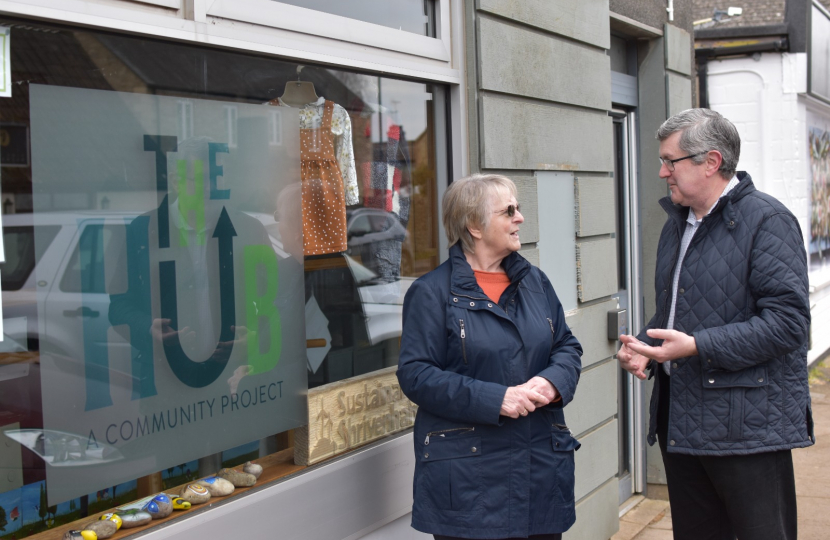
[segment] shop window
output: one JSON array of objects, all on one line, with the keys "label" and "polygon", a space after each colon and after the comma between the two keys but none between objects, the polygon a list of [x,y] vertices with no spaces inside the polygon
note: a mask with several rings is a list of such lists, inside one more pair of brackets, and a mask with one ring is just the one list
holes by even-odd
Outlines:
[{"label": "shop window", "polygon": [[[4,339],[0,347],[0,440],[13,444],[18,484],[0,484],[0,506],[7,517],[0,538],[59,534],[161,491],[174,495],[187,483],[254,459],[266,466],[257,486],[304,469],[293,461],[293,447],[308,430],[307,391],[397,366],[403,298],[413,280],[438,266],[438,186],[446,180],[446,134],[434,127],[445,119],[446,87],[229,51],[30,22],[4,21],[11,26],[12,97],[0,99],[0,120],[26,159],[2,165],[2,193],[10,202],[2,219],[6,261],[1,265]],[[431,1],[394,2],[380,10],[362,2],[353,16],[421,34],[429,34]],[[289,2],[324,11],[326,3],[309,2]],[[368,422],[354,433],[379,430]],[[391,399],[395,389],[383,388],[383,400]],[[120,538],[144,529],[118,532]]]}]

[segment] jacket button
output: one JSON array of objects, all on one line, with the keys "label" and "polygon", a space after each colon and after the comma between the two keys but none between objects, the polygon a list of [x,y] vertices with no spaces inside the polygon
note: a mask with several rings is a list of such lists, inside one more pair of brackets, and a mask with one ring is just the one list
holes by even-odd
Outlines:
[{"label": "jacket button", "polygon": [[472,453],[476,453],[477,452],[477,448],[476,447],[472,447],[471,450]]},{"label": "jacket button", "polygon": [[473,307],[475,306],[475,302],[470,302],[470,306]]},{"label": "jacket button", "polygon": [[425,453],[424,456],[424,458],[429,458],[429,454],[427,453]]},{"label": "jacket button", "polygon": [[681,294],[684,294],[685,293],[685,289],[684,288],[680,288],[678,292]]},{"label": "jacket button", "polygon": [[734,221],[730,221],[729,224],[730,226],[734,226]]},{"label": "jacket button", "polygon": [[707,363],[711,363],[710,364],[712,363],[712,359],[710,357],[708,360],[707,358]]},{"label": "jacket button", "polygon": [[453,298],[453,302],[457,302],[456,303],[458,302],[458,298]]},{"label": "jacket button", "polygon": [[710,378],[709,380],[708,378],[708,382],[711,384],[714,384],[715,381],[714,378]]},{"label": "jacket button", "polygon": [[488,307],[491,308],[493,307],[493,304],[492,303],[488,303]]},{"label": "jacket button", "polygon": [[674,362],[673,364],[673,368],[676,369],[678,369],[679,365],[677,362]]},{"label": "jacket button", "polygon": [[671,446],[675,446],[676,444],[675,440],[671,440],[670,443]]},{"label": "jacket button", "polygon": [[763,383],[764,380],[763,377],[759,377],[761,378],[758,378],[758,382],[761,383]]}]

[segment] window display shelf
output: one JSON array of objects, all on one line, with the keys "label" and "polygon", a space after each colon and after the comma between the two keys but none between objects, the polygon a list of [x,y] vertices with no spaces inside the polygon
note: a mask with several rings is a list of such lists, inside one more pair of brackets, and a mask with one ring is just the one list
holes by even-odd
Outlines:
[{"label": "window display shelf", "polygon": [[[207,503],[194,505],[189,510],[175,511],[167,518],[155,519],[144,526],[126,529],[122,528],[109,538],[113,540],[128,538],[169,521],[180,519],[215,506],[219,503],[236,498],[252,490],[256,490],[273,482],[303,470],[308,467],[294,464],[294,448],[289,448],[253,461],[263,467],[263,472],[253,487],[237,487],[232,494],[222,497],[212,497]],[[80,530],[82,526],[92,521],[98,520],[102,515],[117,510],[113,508],[105,511],[96,513],[81,519],[29,537],[33,540],[61,540],[67,531]],[[198,480],[160,491],[171,496],[177,496],[183,487]],[[242,470],[240,465],[237,469]]]}]

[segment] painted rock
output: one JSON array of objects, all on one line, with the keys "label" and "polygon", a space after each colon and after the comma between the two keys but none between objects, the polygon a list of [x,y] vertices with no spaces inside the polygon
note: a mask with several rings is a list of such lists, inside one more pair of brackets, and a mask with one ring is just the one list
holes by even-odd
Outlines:
[{"label": "painted rock", "polygon": [[249,461],[244,464],[243,470],[245,473],[252,474],[257,480],[262,473],[263,469],[261,465],[253,463]]},{"label": "painted rock", "polygon": [[197,481],[196,483],[206,488],[210,492],[211,496],[226,496],[234,492],[235,487],[230,481],[214,476]]},{"label": "painted rock", "polygon": [[223,468],[215,475],[221,478],[228,480],[236,487],[248,487],[253,486],[256,482],[256,478],[254,475],[247,473],[238,471],[234,469]]},{"label": "painted rock", "polygon": [[192,504],[200,504],[208,501],[211,496],[209,491],[203,486],[196,484],[188,484],[182,488],[180,495],[184,499],[188,501]]},{"label": "painted rock", "polygon": [[63,540],[97,540],[98,537],[94,531],[87,531],[71,530],[66,532],[63,536]]},{"label": "painted rock", "polygon": [[[173,511],[173,504],[170,497],[163,493],[154,496],[151,502],[155,504],[158,507],[158,511],[156,515],[151,514],[155,520],[169,516]],[[146,506],[150,505],[149,501]]]},{"label": "painted rock", "polygon": [[111,537],[118,530],[118,526],[113,520],[98,520],[100,521],[95,521],[85,524],[82,528],[82,532],[87,531],[92,531],[96,534],[98,539],[105,539]]},{"label": "painted rock", "polygon": [[191,503],[183,498],[173,496],[171,500],[174,510],[187,510],[191,508]]},{"label": "painted rock", "polygon": [[101,521],[109,520],[115,523],[117,527],[116,531],[123,526],[123,521],[119,516],[114,513],[108,513],[101,516],[100,519]]},{"label": "painted rock", "polygon": [[152,520],[152,515],[146,511],[133,509],[133,510],[116,511],[116,515],[120,517],[123,523],[122,528],[132,528],[145,525]]}]

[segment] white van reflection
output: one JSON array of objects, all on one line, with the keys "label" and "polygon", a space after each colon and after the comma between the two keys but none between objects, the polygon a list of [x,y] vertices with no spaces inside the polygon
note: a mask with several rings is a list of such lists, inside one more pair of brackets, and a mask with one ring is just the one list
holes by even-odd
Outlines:
[{"label": "white van reflection", "polygon": [[[89,212],[40,213],[35,220],[32,214],[4,215],[3,228],[6,256],[1,272],[5,318],[25,317],[25,330],[8,336],[27,345],[30,351],[49,351],[54,357],[56,366],[66,375],[84,378],[83,320],[109,327],[108,316],[110,297],[106,288],[109,276],[95,274],[105,272],[104,255],[118,239],[113,223],[128,223],[136,214]],[[414,278],[402,277],[390,282],[365,265],[354,252],[355,248],[374,242],[404,238],[401,258],[404,263],[411,257],[405,230],[392,214],[376,209],[365,208],[350,212],[349,231],[349,252],[343,254],[357,286],[371,345],[400,336],[403,299]],[[281,259],[291,256],[283,247],[278,225],[272,214],[247,213],[263,224],[275,251]],[[93,343],[95,348],[109,348],[111,354],[129,354],[130,343],[116,333],[94,332],[107,338]],[[132,389],[134,377],[131,373],[110,365],[110,384]],[[44,317],[40,333],[38,326],[38,314]],[[102,246],[103,250],[93,248],[81,250],[82,246]],[[79,307],[81,293],[84,297],[83,307]],[[38,312],[38,299],[42,309]]]},{"label": "white van reflection", "polygon": [[27,429],[11,429],[3,431],[5,435],[33,452],[49,465],[58,467],[73,466],[94,466],[124,459],[122,453],[114,447],[105,443],[99,443],[89,448],[87,437],[55,430]]}]

